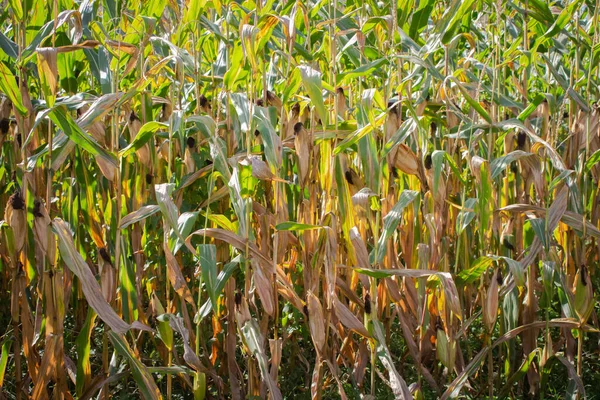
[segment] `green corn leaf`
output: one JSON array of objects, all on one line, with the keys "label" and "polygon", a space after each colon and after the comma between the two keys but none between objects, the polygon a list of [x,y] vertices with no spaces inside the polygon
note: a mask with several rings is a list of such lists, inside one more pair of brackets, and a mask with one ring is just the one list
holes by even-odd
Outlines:
[{"label": "green corn leaf", "polygon": [[383,218],[384,225],[383,230],[374,251],[371,255],[372,258],[371,263],[380,263],[383,259],[386,252],[388,239],[392,236],[397,227],[400,222],[404,208],[410,204],[417,196],[419,192],[408,190],[404,190],[400,195],[398,201],[387,215]]},{"label": "green corn leaf", "polygon": [[83,326],[75,341],[77,356],[77,365],[76,388],[78,395],[82,394],[86,386],[92,378],[91,373],[90,353],[91,347],[91,336],[97,314],[91,309],[89,309]]},{"label": "green corn leaf", "polygon": [[322,90],[322,80],[321,73],[306,65],[302,65],[298,67],[300,72],[303,84],[312,102],[316,108],[318,116],[319,116],[323,124],[327,124],[329,120],[328,115],[323,99]]},{"label": "green corn leaf", "polygon": [[12,343],[12,341],[13,340],[7,339],[3,341],[2,346],[2,352],[0,356],[0,387],[3,387],[5,375],[9,357],[9,355]]},{"label": "green corn leaf", "polygon": [[136,136],[129,145],[120,151],[119,152],[119,158],[124,158],[138,150],[143,146],[150,141],[157,131],[164,129],[168,129],[168,124],[154,121],[151,121],[144,124],[140,129]]},{"label": "green corn leaf", "polygon": [[285,221],[276,225],[276,230],[283,231],[290,231],[303,232],[301,231],[320,229],[322,228],[322,226],[316,225],[307,224],[299,223],[291,221]]},{"label": "green corn leaf", "polygon": [[219,315],[218,298],[217,276],[216,251],[216,246],[214,245],[202,244],[198,246],[198,250],[203,281],[208,292],[212,307],[215,312],[215,315]]},{"label": "green corn leaf", "polygon": [[52,110],[48,115],[53,122],[64,132],[69,139],[92,155],[101,157],[108,163],[112,164],[116,168],[118,168],[118,164],[115,157],[101,146],[75,122],[64,107],[60,107]]},{"label": "green corn leaf", "polygon": [[15,77],[7,66],[2,62],[0,62],[0,91],[6,95],[11,101],[15,106],[20,113],[24,115],[28,112],[27,108],[23,105],[22,96],[16,81]]}]

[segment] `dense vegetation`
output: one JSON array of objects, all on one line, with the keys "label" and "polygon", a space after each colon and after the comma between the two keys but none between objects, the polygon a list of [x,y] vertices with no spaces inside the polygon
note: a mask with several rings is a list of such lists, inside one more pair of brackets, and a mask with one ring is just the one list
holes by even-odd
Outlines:
[{"label": "dense vegetation", "polygon": [[3,0],[0,15],[0,258],[0,399],[378,398],[597,398],[600,375],[597,296],[600,243],[600,141],[598,0],[497,0],[298,1],[156,0]]}]

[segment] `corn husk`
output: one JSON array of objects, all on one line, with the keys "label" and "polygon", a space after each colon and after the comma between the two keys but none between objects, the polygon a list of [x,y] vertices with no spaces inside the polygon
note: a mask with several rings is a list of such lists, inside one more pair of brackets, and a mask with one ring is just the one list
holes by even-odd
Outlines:
[{"label": "corn husk", "polygon": [[593,292],[592,283],[586,266],[582,265],[579,269],[576,275],[574,284],[575,300],[575,310],[580,319],[580,323],[585,323],[589,318],[593,310],[595,301]]},{"label": "corn husk", "polygon": [[311,154],[311,139],[310,134],[304,127],[300,121],[295,126],[295,148],[298,159],[298,170],[301,183],[306,183],[308,175],[310,166]]},{"label": "corn husk", "polygon": [[51,220],[49,216],[43,201],[41,198],[36,198],[34,201],[34,208],[33,212],[34,216],[33,224],[34,238],[36,244],[40,249],[44,255],[47,255],[48,245],[48,234],[49,232],[48,228],[51,222]]},{"label": "corn husk", "polygon": [[[140,130],[142,126],[141,122],[135,113],[132,111],[129,116],[128,122],[128,126],[130,134],[132,140],[136,137]],[[151,162],[150,147],[148,143],[145,143],[142,147],[136,150],[136,154],[141,163],[147,166],[147,167],[151,167]]]},{"label": "corn husk", "polygon": [[4,219],[12,229],[14,237],[15,251],[19,252],[23,249],[26,237],[27,230],[26,209],[25,202],[20,191],[16,191],[13,195],[10,196],[5,211]]},{"label": "corn husk", "polygon": [[413,151],[405,144],[401,144],[396,148],[396,152],[394,162],[394,166],[406,174],[418,176],[419,174],[419,162],[417,157]]},{"label": "corn husk", "polygon": [[115,299],[116,295],[116,271],[112,264],[111,260],[106,248],[101,248],[99,251],[98,262],[98,266],[100,277],[100,283],[102,294],[105,300],[110,304]]},{"label": "corn husk", "polygon": [[492,331],[496,321],[498,312],[498,301],[499,293],[498,274],[498,270],[496,270],[492,278],[485,297],[483,301],[483,318],[484,324],[488,332]]},{"label": "corn husk", "polygon": [[103,176],[108,180],[112,182],[115,178],[117,174],[117,167],[107,161],[103,157],[99,156],[95,156],[95,160]]},{"label": "corn husk", "polygon": [[191,150],[188,148],[185,149],[184,158],[184,163],[186,167],[186,170],[188,174],[195,172],[196,167],[195,162],[191,154]]},{"label": "corn husk", "polygon": [[346,103],[346,97],[343,89],[344,88],[338,87],[336,91],[336,100],[337,116],[342,119],[346,119],[347,106]]},{"label": "corn husk", "polygon": [[309,292],[307,296],[307,306],[308,310],[310,331],[312,338],[317,350],[322,354],[326,343],[324,319],[323,309],[319,300],[312,292]]}]

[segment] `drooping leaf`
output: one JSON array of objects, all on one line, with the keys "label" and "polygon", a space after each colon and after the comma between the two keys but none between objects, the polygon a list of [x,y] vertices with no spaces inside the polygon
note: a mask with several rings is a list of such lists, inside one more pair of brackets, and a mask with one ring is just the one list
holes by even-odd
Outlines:
[{"label": "drooping leaf", "polygon": [[154,121],[150,121],[143,125],[142,126],[135,137],[129,145],[123,149],[119,151],[118,158],[123,158],[137,151],[149,141],[158,130],[168,128],[168,125],[164,123]]},{"label": "drooping leaf", "polygon": [[280,400],[283,398],[279,388],[269,373],[268,364],[264,348],[261,344],[263,341],[258,324],[255,319],[251,319],[245,323],[241,329],[247,345],[253,356],[257,359],[262,379],[265,381],[269,390],[270,394],[274,400]]},{"label": "drooping leaf", "polygon": [[157,205],[147,205],[149,206],[144,206],[137,210],[132,212],[126,216],[121,219],[119,227],[120,229],[124,229],[128,227],[133,224],[140,222],[159,211],[160,207]]},{"label": "drooping leaf", "polygon": [[52,120],[67,136],[73,142],[81,147],[92,155],[100,157],[106,162],[116,168],[118,168],[118,164],[114,155],[110,153],[96,142],[88,133],[84,132],[80,126],[73,120],[64,107],[60,107],[52,110],[48,115]]},{"label": "drooping leaf", "polygon": [[467,285],[472,283],[479,279],[482,274],[489,269],[492,264],[497,258],[488,256],[484,256],[479,258],[473,262],[470,268],[462,270],[457,277],[457,284],[463,285]]},{"label": "drooping leaf", "polygon": [[316,225],[314,225],[299,223],[291,221],[287,221],[281,223],[276,226],[276,229],[280,231],[292,231],[301,232],[307,230],[311,230],[320,229],[323,227]]},{"label": "drooping leaf", "polygon": [[386,344],[384,330],[383,326],[379,320],[373,320],[373,335],[376,339],[377,355],[384,366],[388,371],[390,385],[396,399],[408,400],[413,398],[406,383],[402,376],[398,373],[389,349]]},{"label": "drooping leaf", "polygon": [[323,124],[327,124],[329,120],[327,111],[323,100],[321,78],[321,73],[306,65],[302,65],[298,67],[301,75],[303,84],[312,102],[316,108],[318,114]]},{"label": "drooping leaf", "polygon": [[91,271],[79,252],[77,251],[72,238],[71,232],[66,222],[59,218],[55,218],[52,223],[52,227],[58,238],[58,245],[62,259],[69,268],[79,279],[83,293],[89,305],[108,326],[115,332],[120,334],[124,333],[130,329],[130,325],[123,321],[119,316],[106,301],[103,296],[99,285]]},{"label": "drooping leaf", "polygon": [[491,124],[492,123],[492,119],[487,111],[482,107],[480,103],[473,99],[467,90],[462,83],[453,77],[448,78],[454,82],[456,86],[459,90],[469,105],[487,122]]},{"label": "drooping leaf", "polygon": [[217,302],[218,290],[216,257],[216,249],[215,245],[206,244],[202,244],[198,246],[198,249],[203,281],[208,292],[212,307],[216,315],[219,315],[218,300]]},{"label": "drooping leaf", "polygon": [[126,340],[123,335],[112,331],[108,333],[111,341],[115,347],[115,350],[128,361],[133,376],[144,399],[147,400],[159,400],[163,398],[154,380],[144,364],[135,356],[133,351]]},{"label": "drooping leaf", "polygon": [[371,256],[373,258],[372,263],[380,263],[385,255],[387,246],[387,242],[394,232],[400,222],[404,208],[410,204],[417,196],[419,192],[408,190],[404,190],[400,195],[399,199],[392,209],[383,219],[384,223],[383,229],[374,251]]},{"label": "drooping leaf", "polygon": [[535,157],[535,155],[520,150],[516,150],[508,154],[499,158],[495,159],[490,163],[491,173],[491,178],[494,179],[509,165],[513,162],[525,157]]}]

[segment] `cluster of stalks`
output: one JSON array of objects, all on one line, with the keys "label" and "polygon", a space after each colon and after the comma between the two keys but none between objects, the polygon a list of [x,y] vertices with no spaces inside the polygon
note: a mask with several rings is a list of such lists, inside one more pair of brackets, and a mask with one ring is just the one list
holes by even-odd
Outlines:
[{"label": "cluster of stalks", "polygon": [[0,237],[0,399],[106,399],[121,396],[149,399],[342,398],[586,398],[599,376],[597,288],[600,247],[600,126],[598,50],[598,1],[485,1],[464,0],[284,2],[264,1],[139,1],[7,0],[0,22]]}]

